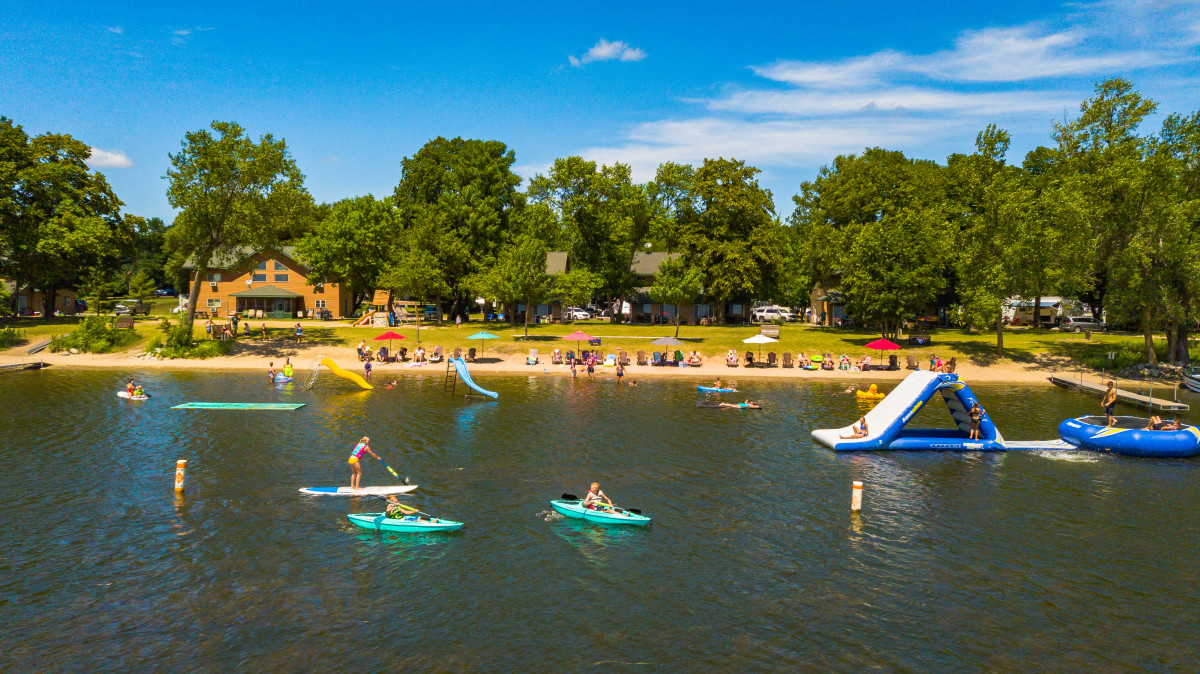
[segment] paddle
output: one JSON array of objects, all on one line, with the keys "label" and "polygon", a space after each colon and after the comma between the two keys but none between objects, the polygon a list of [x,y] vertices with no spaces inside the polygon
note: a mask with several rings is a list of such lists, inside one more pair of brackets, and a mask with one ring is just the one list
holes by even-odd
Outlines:
[{"label": "paddle", "polygon": [[[615,511],[627,512],[641,515],[641,509],[629,508],[619,508],[615,506],[610,507]],[[568,501],[581,501],[576,495],[565,493],[561,495],[561,500]]]},{"label": "paddle", "polygon": [[375,495],[369,495],[371,496],[388,502],[389,504],[394,506],[406,514],[416,514],[423,515],[431,519],[436,519],[434,516],[414,508],[398,503],[394,503],[386,497]]}]

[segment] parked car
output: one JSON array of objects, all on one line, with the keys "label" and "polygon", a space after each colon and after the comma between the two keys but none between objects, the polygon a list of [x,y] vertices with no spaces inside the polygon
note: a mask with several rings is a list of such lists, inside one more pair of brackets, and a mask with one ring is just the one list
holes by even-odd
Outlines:
[{"label": "parked car", "polygon": [[86,301],[81,299],[75,299],[74,302],[75,308],[75,312],[78,313],[86,312],[88,308],[88,305]]},{"label": "parked car", "polygon": [[163,288],[155,290],[154,295],[157,297],[174,297],[178,295],[177,291],[171,288]]},{"label": "parked car", "polygon": [[792,322],[797,320],[796,316],[786,309],[778,307],[759,307],[753,311],[751,317],[753,321],[762,323],[778,321]]},{"label": "parked car", "polygon": [[117,304],[114,310],[114,314],[119,316],[124,315],[134,316],[139,313],[145,315],[149,315],[150,311],[150,306],[141,300],[124,300]]},{"label": "parked car", "polygon": [[587,320],[592,318],[592,314],[588,311],[584,309],[576,307],[568,307],[562,311],[563,319],[572,320]]},{"label": "parked car", "polygon": [[1080,332],[1086,330],[1090,330],[1102,332],[1106,330],[1107,326],[1101,321],[1089,316],[1081,316],[1077,317],[1069,317],[1062,319],[1059,325],[1060,329],[1065,331]]}]

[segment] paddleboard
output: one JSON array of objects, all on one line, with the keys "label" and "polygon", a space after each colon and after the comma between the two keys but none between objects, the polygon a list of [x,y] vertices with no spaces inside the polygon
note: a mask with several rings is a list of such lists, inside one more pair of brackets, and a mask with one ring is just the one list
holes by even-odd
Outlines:
[{"label": "paddleboard", "polygon": [[417,489],[418,485],[397,485],[395,486],[377,486],[352,489],[348,486],[338,487],[312,487],[300,488],[299,492],[307,494],[318,495],[351,496],[361,496],[365,495],[382,496],[407,493]]},{"label": "paddleboard", "polygon": [[132,396],[129,392],[125,391],[118,391],[117,394],[119,397],[131,400],[140,401],[149,399],[150,395],[136,396]]}]

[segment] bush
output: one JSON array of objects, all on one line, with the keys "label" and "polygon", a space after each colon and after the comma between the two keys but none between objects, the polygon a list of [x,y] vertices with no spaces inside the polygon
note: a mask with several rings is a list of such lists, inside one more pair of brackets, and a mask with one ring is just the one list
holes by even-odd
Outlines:
[{"label": "bush", "polygon": [[[1086,356],[1081,359],[1085,365],[1094,369],[1113,370],[1119,370],[1147,363],[1144,341],[1138,339],[1105,344],[1103,352],[1095,355]],[[1154,349],[1159,362],[1161,363],[1167,351],[1167,344],[1165,340],[1154,340]],[[1189,344],[1189,353],[1193,361],[1200,361],[1200,350]],[[1110,361],[1107,355],[1110,350],[1114,353],[1114,358]]]},{"label": "bush", "polygon": [[[228,355],[232,351],[235,341],[205,340],[195,341],[193,333],[186,321],[172,325],[165,319],[159,328],[165,335],[165,345],[160,353],[163,357],[173,359],[202,359],[219,356]],[[163,343],[161,337],[157,336],[152,341],[157,342],[154,348]]]},{"label": "bush", "polygon": [[7,349],[24,343],[27,341],[22,330],[20,331],[13,327],[0,329],[0,349]]},{"label": "bush", "polygon": [[115,330],[116,319],[98,316],[90,316],[83,319],[71,334],[52,338],[49,348],[51,352],[60,352],[74,348],[81,352],[92,353],[106,353],[130,347],[140,339],[134,330]]}]

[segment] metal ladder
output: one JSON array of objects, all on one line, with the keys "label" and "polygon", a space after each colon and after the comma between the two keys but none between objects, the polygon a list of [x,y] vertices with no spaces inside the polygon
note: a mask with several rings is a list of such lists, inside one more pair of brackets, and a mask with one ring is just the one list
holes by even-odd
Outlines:
[{"label": "metal ladder", "polygon": [[446,363],[447,367],[444,382],[444,393],[452,394],[456,391],[457,378],[457,369],[452,367],[451,362],[452,358],[446,357]]},{"label": "metal ladder", "polygon": [[307,390],[311,389],[314,386],[319,374],[321,366],[320,361],[326,356],[319,355],[314,358],[310,364],[309,371],[303,384],[303,388]]}]

